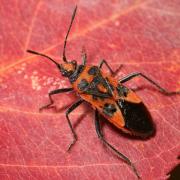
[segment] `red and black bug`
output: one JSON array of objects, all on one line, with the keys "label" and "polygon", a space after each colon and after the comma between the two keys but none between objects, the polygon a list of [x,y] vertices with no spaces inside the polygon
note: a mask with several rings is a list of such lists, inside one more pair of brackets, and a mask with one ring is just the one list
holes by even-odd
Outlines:
[{"label": "red and black bug", "polygon": [[[27,52],[42,56],[47,58],[55,64],[60,71],[62,75],[68,78],[72,86],[71,88],[58,89],[51,91],[49,94],[50,103],[40,108],[40,110],[50,107],[53,103],[52,95],[72,91],[76,91],[79,96],[79,100],[69,107],[66,113],[66,117],[70,128],[73,135],[73,140],[69,146],[68,150],[76,143],[77,137],[69,118],[69,114],[82,103],[85,101],[91,104],[95,111],[95,126],[97,134],[101,141],[105,144],[131,167],[134,172],[139,179],[140,177],[135,167],[131,161],[124,155],[116,149],[104,138],[100,128],[99,115],[100,114],[106,118],[110,122],[118,128],[125,132],[136,136],[145,137],[149,137],[154,133],[155,129],[152,120],[151,116],[147,109],[139,97],[130,89],[123,85],[126,82],[138,76],[142,77],[157,87],[160,91],[166,95],[180,94],[180,92],[170,92],[163,88],[144,74],[137,72],[128,75],[122,79],[118,80],[113,77],[114,72],[105,60],[101,60],[98,66],[90,66],[86,65],[87,57],[85,52],[83,52],[82,59],[82,64],[78,65],[76,61],[68,61],[66,57],[66,45],[68,36],[76,13],[77,5],[73,13],[68,31],[65,38],[63,52],[63,59],[64,63],[60,64],[55,61],[51,58],[46,55],[31,50],[27,50]],[[101,70],[104,63],[107,67],[111,73],[110,75],[105,73]]]}]

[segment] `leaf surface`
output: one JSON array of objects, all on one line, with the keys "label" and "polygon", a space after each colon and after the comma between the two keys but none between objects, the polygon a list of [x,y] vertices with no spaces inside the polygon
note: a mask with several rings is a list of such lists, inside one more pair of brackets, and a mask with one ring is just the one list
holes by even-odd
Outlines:
[{"label": "leaf surface", "polygon": [[[72,138],[65,116],[65,109],[79,97],[74,93],[68,93],[54,96],[55,104],[59,112],[57,113],[52,110],[47,110],[39,113],[38,109],[44,104],[48,103],[48,92],[56,88],[70,87],[70,83],[62,77],[54,65],[45,59],[26,53],[27,49],[35,50],[46,54],[61,62],[63,43],[74,6],[78,4],[78,10],[68,42],[67,49],[67,59],[75,59],[81,64],[81,52],[83,45],[86,49],[89,64],[97,64],[103,57],[115,70],[120,64],[124,64],[123,68],[117,75],[118,79],[132,72],[139,71],[147,75],[169,90],[180,90],[180,34],[179,30],[180,24],[179,4],[178,0],[165,0],[127,1],[60,1],[56,0],[48,1],[13,1],[9,2],[2,0],[0,10],[0,116],[0,179],[100,179],[137,179],[129,167],[119,159],[106,147],[100,141],[97,137],[94,126],[94,114],[89,105],[85,104],[75,110],[70,116],[79,139],[70,152],[65,152]],[[180,96],[174,96],[168,97],[161,94],[147,82],[139,77],[126,84],[129,88],[138,89],[137,94],[141,97],[151,113],[156,127],[156,135],[148,140],[133,139],[122,135],[122,133],[111,126],[103,124],[103,131],[107,140],[113,144],[116,148],[130,158],[137,168],[142,179],[166,179],[166,175],[178,162],[177,157],[180,153]]]}]

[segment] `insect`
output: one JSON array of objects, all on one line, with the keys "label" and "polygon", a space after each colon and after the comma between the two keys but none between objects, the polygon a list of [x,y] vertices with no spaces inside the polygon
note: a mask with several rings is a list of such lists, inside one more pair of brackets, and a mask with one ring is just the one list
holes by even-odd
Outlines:
[{"label": "insect", "polygon": [[[119,129],[123,131],[132,135],[143,137],[148,137],[152,135],[155,129],[152,120],[151,116],[147,109],[139,97],[130,89],[125,86],[124,87],[124,83],[138,76],[142,77],[158,88],[164,95],[180,94],[180,92],[170,92],[163,88],[144,74],[138,72],[130,74],[123,78],[118,80],[113,77],[114,72],[109,65],[105,59],[101,61],[98,66],[88,66],[86,62],[87,62],[87,57],[85,51],[83,51],[82,56],[82,64],[78,65],[75,60],[71,61],[67,60],[66,55],[66,47],[67,41],[77,10],[77,5],[73,12],[68,30],[64,41],[63,54],[62,58],[64,62],[61,64],[58,63],[50,57],[44,54],[30,50],[27,50],[27,52],[37,55],[43,56],[53,62],[57,67],[63,76],[68,78],[72,86],[70,88],[58,89],[49,92],[49,97],[50,103],[40,108],[42,110],[50,107],[54,102],[52,96],[56,94],[63,93],[71,91],[76,91],[79,96],[79,100],[69,107],[66,112],[66,118],[71,131],[73,136],[73,139],[68,148],[69,151],[77,140],[77,136],[70,121],[69,114],[81,104],[86,101],[91,104],[95,111],[95,124],[96,132],[101,141],[108,146],[111,150],[128,164],[132,169],[138,178],[140,178],[139,174],[134,165],[130,160],[130,159],[120,152],[108,142],[104,137],[100,127],[99,114],[103,116],[111,123]],[[109,70],[111,74],[107,74],[102,71],[102,65],[106,65]]]}]

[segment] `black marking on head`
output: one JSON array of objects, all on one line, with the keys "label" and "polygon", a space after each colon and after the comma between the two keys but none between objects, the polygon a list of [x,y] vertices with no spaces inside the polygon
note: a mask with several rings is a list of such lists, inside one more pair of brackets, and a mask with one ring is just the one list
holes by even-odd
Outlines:
[{"label": "black marking on head", "polygon": [[117,104],[118,104],[124,117],[125,121],[125,128],[126,128],[134,133],[143,137],[147,137],[153,134],[155,130],[154,127],[151,116],[147,109],[143,103],[133,103],[126,101],[122,100],[118,100]]},{"label": "black marking on head", "polygon": [[72,83],[76,81],[81,73],[84,69],[84,66],[83,65],[79,65],[76,69],[74,73],[69,77],[70,82]]},{"label": "black marking on head", "polygon": [[82,79],[78,85],[78,89],[82,91],[86,89],[86,86],[87,88],[89,84],[87,80],[86,79]]},{"label": "black marking on head", "polygon": [[105,105],[104,103],[103,112],[103,113],[111,117],[113,116],[113,115],[116,111],[117,110],[114,104],[112,104],[106,103]]},{"label": "black marking on head", "polygon": [[93,66],[88,70],[88,74],[91,75],[97,75],[98,71],[99,73],[99,68],[97,66]]},{"label": "black marking on head", "polygon": [[127,97],[128,91],[129,91],[128,88],[127,88],[124,86],[120,84],[118,84],[117,89],[119,96],[123,96]]},{"label": "black marking on head", "polygon": [[69,77],[73,74],[73,71],[68,71],[62,68],[60,68],[60,69],[62,76]]}]

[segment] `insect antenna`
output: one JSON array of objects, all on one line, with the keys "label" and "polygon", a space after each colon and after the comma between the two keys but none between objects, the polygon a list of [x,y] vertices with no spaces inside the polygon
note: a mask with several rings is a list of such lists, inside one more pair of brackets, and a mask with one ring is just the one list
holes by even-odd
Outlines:
[{"label": "insect antenna", "polygon": [[67,33],[64,41],[63,54],[63,61],[66,62],[67,62],[67,59],[65,53],[67,41],[68,36],[72,26],[76,13],[77,9],[77,4],[74,10],[72,15],[71,20]]},{"label": "insect antenna", "polygon": [[60,68],[60,65],[55,61],[53,59],[46,55],[35,51],[29,50],[26,51],[29,53],[30,53],[41,56],[47,58],[55,64],[56,64],[57,67]]}]

